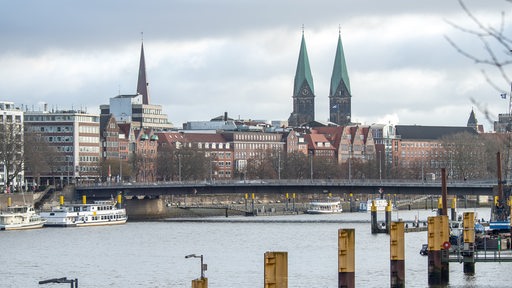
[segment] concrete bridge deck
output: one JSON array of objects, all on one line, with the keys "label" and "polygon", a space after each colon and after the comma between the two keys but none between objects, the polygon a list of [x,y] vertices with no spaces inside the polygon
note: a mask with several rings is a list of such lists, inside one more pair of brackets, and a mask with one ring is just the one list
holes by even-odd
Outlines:
[{"label": "concrete bridge deck", "polygon": [[[84,195],[94,198],[108,198],[119,193],[129,196],[145,196],[152,197],[168,195],[192,195],[201,194],[205,195],[258,193],[273,194],[295,193],[302,194],[326,193],[341,194],[374,194],[381,193],[393,195],[441,195],[441,182],[393,180],[318,180],[261,180],[239,181],[208,181],[186,182],[124,183],[104,183],[100,185],[76,186],[77,195]],[[497,181],[447,181],[448,195],[492,195],[497,186]]]}]

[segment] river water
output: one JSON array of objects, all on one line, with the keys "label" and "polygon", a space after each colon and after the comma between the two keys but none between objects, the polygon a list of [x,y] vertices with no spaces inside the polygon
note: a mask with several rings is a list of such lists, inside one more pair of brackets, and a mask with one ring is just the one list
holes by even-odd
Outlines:
[{"label": "river water", "polygon": [[[205,274],[211,288],[242,288],[263,287],[264,253],[268,251],[288,251],[289,288],[337,287],[337,231],[341,228],[356,228],[356,287],[389,287],[389,236],[384,234],[371,235],[370,230],[370,213],[344,213],[335,215],[310,215],[207,218],[203,221],[131,222],[121,226],[74,228],[47,228],[29,231],[4,231],[0,233],[0,287],[69,287],[70,284],[37,284],[41,280],[65,277],[79,280],[79,287],[191,287],[191,280],[200,277],[200,259],[183,257],[188,254],[203,254],[208,268]],[[476,276],[464,276],[462,264],[450,263],[450,287],[510,287],[509,273],[512,263],[475,263]],[[418,254],[422,244],[427,242],[427,232],[418,232],[405,234],[406,287],[427,287],[427,258]],[[434,214],[430,211],[422,210],[393,212],[393,220],[400,218],[406,220],[423,219]],[[479,217],[488,219],[488,209],[470,209],[478,213]],[[384,215],[379,214],[379,219],[384,220]]]}]

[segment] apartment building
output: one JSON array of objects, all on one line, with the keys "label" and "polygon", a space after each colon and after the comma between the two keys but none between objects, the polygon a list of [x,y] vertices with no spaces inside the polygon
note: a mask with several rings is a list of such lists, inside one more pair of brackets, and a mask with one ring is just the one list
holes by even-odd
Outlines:
[{"label": "apartment building", "polygon": [[45,109],[42,111],[26,111],[24,117],[25,129],[26,133],[33,133],[39,135],[46,144],[53,149],[50,150],[55,153],[55,157],[51,158],[47,171],[42,171],[41,175],[34,175],[28,170],[26,176],[30,181],[35,182],[35,177],[40,177],[42,184],[59,184],[89,182],[99,181],[100,173],[99,165],[100,161],[100,148],[99,115],[89,113],[79,110],[65,110],[49,111]]}]

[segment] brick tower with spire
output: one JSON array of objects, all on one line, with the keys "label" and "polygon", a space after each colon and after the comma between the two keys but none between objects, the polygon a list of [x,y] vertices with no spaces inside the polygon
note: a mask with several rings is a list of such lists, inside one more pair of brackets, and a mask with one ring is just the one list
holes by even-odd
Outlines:
[{"label": "brick tower with spire", "polygon": [[329,101],[329,118],[331,122],[341,125],[346,125],[351,123],[351,97],[350,85],[344,53],[341,38],[341,31],[339,34],[333,70],[331,78]]},{"label": "brick tower with spire", "polygon": [[288,120],[289,126],[295,127],[314,121],[315,117],[315,113],[314,98],[315,98],[313,80],[310,68],[304,35],[304,29],[302,32],[302,38],[296,72],[294,81],[293,100],[293,111]]}]

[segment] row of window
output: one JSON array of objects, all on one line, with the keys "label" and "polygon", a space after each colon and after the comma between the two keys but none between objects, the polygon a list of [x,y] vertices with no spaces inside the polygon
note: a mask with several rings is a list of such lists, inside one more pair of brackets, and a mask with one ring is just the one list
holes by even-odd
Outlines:
[{"label": "row of window", "polygon": [[80,152],[93,153],[99,153],[100,150],[98,146],[80,146],[79,149]]},{"label": "row of window", "polygon": [[31,126],[31,130],[34,131],[44,132],[57,133],[69,133],[73,132],[73,126],[69,125],[65,125],[67,126]]},{"label": "row of window", "polygon": [[275,149],[279,149],[281,148],[281,144],[271,143],[235,143],[235,149],[246,150],[260,150]]},{"label": "row of window", "polygon": [[199,149],[207,149],[230,149],[230,143],[203,143],[200,142],[196,144]]},{"label": "row of window", "polygon": [[234,137],[235,141],[280,141],[282,135],[278,134],[265,134],[253,133],[249,133],[247,134],[235,134]]},{"label": "row of window", "polygon": [[79,132],[81,133],[98,134],[99,134],[99,127],[97,126],[90,126],[82,125],[80,126],[79,127]]},{"label": "row of window", "polygon": [[99,156],[81,156],[79,157],[80,161],[81,162],[98,162],[99,160]]},{"label": "row of window", "polygon": [[48,143],[72,143],[73,141],[73,137],[71,136],[46,136],[48,137],[44,137]]},{"label": "row of window", "polygon": [[98,143],[100,142],[99,137],[89,136],[79,136],[79,142],[82,143]]}]

